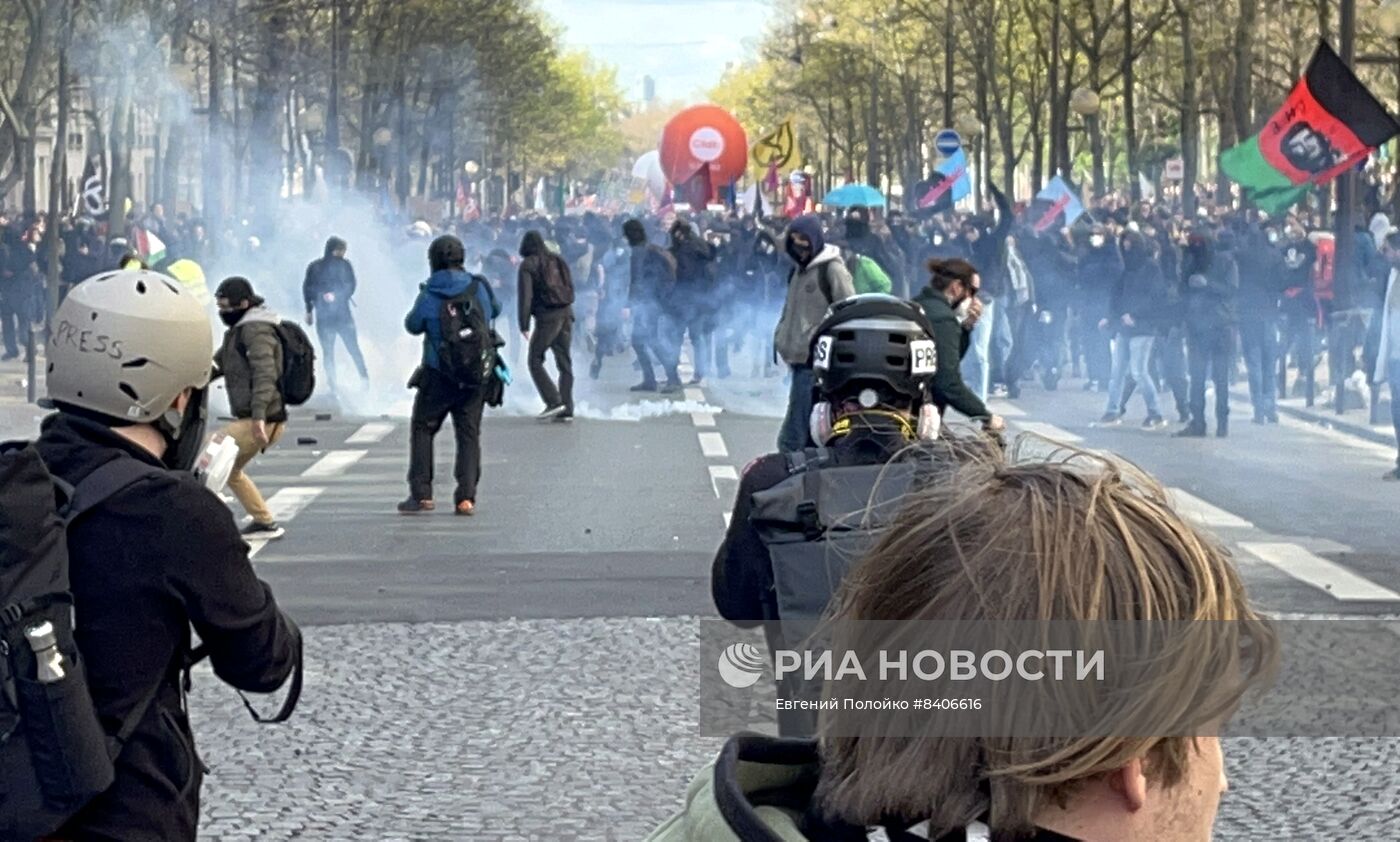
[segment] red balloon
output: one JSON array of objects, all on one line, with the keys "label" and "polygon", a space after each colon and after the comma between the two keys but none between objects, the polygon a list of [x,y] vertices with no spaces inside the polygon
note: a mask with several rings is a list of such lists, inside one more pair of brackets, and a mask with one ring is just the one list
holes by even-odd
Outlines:
[{"label": "red balloon", "polygon": [[745,131],[734,116],[716,105],[701,105],[682,110],[665,125],[659,150],[662,170],[671,184],[680,185],[688,182],[708,166],[709,182],[717,188],[739,178],[747,168],[749,150]]}]

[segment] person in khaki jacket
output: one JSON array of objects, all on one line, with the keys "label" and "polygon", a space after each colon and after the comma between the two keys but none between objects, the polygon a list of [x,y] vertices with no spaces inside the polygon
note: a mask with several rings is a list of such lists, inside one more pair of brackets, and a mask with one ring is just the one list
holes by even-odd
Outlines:
[{"label": "person in khaki jacket", "polygon": [[216,290],[216,301],[221,319],[227,327],[222,344],[214,356],[217,375],[224,378],[233,421],[222,431],[238,446],[238,456],[228,482],[230,488],[252,520],[242,533],[246,538],[267,540],[281,537],[285,531],[274,519],[265,501],[245,469],[253,458],[277,442],[284,434],[287,415],[279,385],[283,364],[283,349],[278,329],[281,319],[255,293],[249,279],[235,276],[225,279]]}]

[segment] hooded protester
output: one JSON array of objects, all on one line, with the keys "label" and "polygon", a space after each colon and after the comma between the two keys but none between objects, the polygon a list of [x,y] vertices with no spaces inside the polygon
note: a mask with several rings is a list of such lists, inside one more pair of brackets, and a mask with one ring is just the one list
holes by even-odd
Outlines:
[{"label": "hooded protester", "polygon": [[889,292],[899,298],[908,298],[910,294],[909,286],[904,269],[905,256],[893,239],[887,240],[874,232],[871,222],[869,209],[863,206],[854,206],[847,211],[843,241],[846,248],[854,253],[874,260],[892,282]]},{"label": "hooded protester", "polygon": [[642,381],[631,389],[635,392],[656,391],[658,387],[653,360],[660,363],[666,374],[665,392],[676,392],[682,388],[674,356],[668,347],[667,335],[660,329],[661,303],[670,293],[676,282],[676,263],[669,251],[649,242],[645,227],[638,219],[628,219],[623,226],[623,233],[631,250],[630,265],[630,281],[627,297],[632,319],[632,343],[642,375]]},{"label": "hooded protester", "polygon": [[964,377],[978,397],[985,400],[989,393],[993,376],[1005,381],[1007,360],[1012,350],[1012,337],[1006,302],[1007,280],[1007,240],[1014,223],[1014,213],[1009,199],[994,186],[988,185],[998,211],[995,223],[988,217],[979,215],[966,220],[962,225],[961,242],[967,258],[977,269],[983,285],[979,296],[984,312],[971,336],[970,353],[963,358]]},{"label": "hooded protester", "polygon": [[408,384],[416,390],[411,422],[409,482],[410,495],[396,507],[401,514],[415,514],[435,510],[432,486],[434,475],[433,439],[449,414],[452,418],[456,446],[454,503],[456,515],[474,515],[481,472],[480,429],[486,400],[483,388],[467,388],[447,376],[438,352],[443,339],[441,314],[445,303],[471,294],[491,321],[502,311],[487,279],[465,272],[465,250],[459,239],[447,234],[432,241],[427,254],[431,273],[404,322],[408,334],[423,336],[422,360]]},{"label": "hooded protester", "polygon": [[331,390],[337,390],[335,358],[335,342],[338,337],[344,344],[363,381],[368,381],[368,372],[358,341],[356,327],[351,307],[357,283],[353,267],[345,257],[347,245],[343,239],[331,236],[326,242],[323,257],[308,264],[303,285],[303,295],[306,311],[305,319],[308,325],[315,325],[321,348],[321,355]]},{"label": "hooded protester", "polygon": [[1270,235],[1256,225],[1248,225],[1240,233],[1240,247],[1236,258],[1240,281],[1238,307],[1240,338],[1248,379],[1254,424],[1278,423],[1276,377],[1283,270],[1282,256],[1269,239]]},{"label": "hooded protester", "polygon": [[1107,404],[1101,423],[1116,423],[1121,420],[1124,386],[1129,375],[1141,391],[1147,408],[1146,428],[1159,428],[1166,423],[1160,411],[1156,386],[1148,367],[1157,330],[1166,307],[1166,287],[1152,249],[1138,231],[1125,230],[1119,240],[1124,269],[1112,284],[1108,308],[1098,327],[1111,333],[1113,358]]},{"label": "hooded protester", "polygon": [[1108,334],[1097,326],[1102,314],[1107,306],[1113,281],[1121,275],[1123,265],[1117,244],[1102,224],[1095,224],[1082,244],[1079,253],[1079,271],[1076,292],[1076,337],[1078,350],[1083,355],[1087,379],[1086,387],[1107,390],[1112,361]]},{"label": "hooded protester", "polygon": [[671,294],[663,303],[668,324],[666,329],[668,347],[675,350],[677,358],[688,333],[692,345],[694,357],[694,375],[691,385],[699,385],[705,377],[711,353],[710,333],[713,328],[712,315],[715,309],[715,261],[717,256],[715,246],[698,235],[692,223],[680,218],[670,228],[670,252],[676,264],[676,282]]},{"label": "hooded protester", "polygon": [[[548,249],[540,231],[530,230],[523,235],[519,253],[522,259],[518,273],[518,315],[521,334],[529,344],[528,361],[531,377],[546,407],[538,416],[539,420],[569,421],[573,418],[573,371],[571,351],[574,300],[575,295],[571,271],[565,260]],[[552,352],[558,372],[557,385],[545,368],[546,352]]]},{"label": "hooded protester", "polygon": [[238,456],[227,484],[252,520],[242,533],[249,538],[278,539],[286,532],[275,520],[264,499],[245,470],[253,458],[277,443],[283,436],[288,415],[280,389],[284,350],[278,331],[281,320],[255,292],[249,280],[236,276],[225,279],[219,286],[215,295],[220,317],[227,329],[221,346],[214,358],[216,377],[223,376],[233,421],[222,431],[238,446]]},{"label": "hooded protester", "polygon": [[1239,289],[1238,269],[1234,259],[1217,245],[1206,231],[1197,231],[1189,234],[1182,264],[1186,343],[1188,361],[1191,419],[1187,427],[1176,433],[1176,437],[1202,437],[1206,435],[1205,407],[1205,386],[1208,375],[1214,384],[1217,437],[1228,436],[1229,396],[1229,376],[1235,354],[1236,299]]},{"label": "hooded protester", "polygon": [[810,345],[830,306],[855,294],[853,279],[841,259],[840,250],[826,241],[820,217],[810,214],[796,218],[790,225],[784,239],[784,251],[795,264],[789,276],[786,298],[774,335],[775,355],[790,367],[791,383],[787,410],[778,441],[778,452],[793,452],[807,447],[810,441],[809,418],[812,410],[814,381]]}]

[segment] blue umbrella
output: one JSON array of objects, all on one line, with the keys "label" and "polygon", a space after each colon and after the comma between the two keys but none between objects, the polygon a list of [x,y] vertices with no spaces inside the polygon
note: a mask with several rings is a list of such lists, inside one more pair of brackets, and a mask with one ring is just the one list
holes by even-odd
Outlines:
[{"label": "blue umbrella", "polygon": [[826,205],[837,207],[865,206],[870,207],[883,207],[887,204],[884,196],[874,187],[864,184],[852,183],[836,188],[828,193],[823,201]]}]

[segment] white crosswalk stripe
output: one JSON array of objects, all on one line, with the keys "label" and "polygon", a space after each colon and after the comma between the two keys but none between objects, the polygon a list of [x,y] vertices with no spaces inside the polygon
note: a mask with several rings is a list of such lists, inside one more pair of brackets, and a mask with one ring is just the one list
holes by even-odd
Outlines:
[{"label": "white crosswalk stripe", "polygon": [[703,454],[708,458],[724,458],[729,455],[727,447],[721,434],[716,432],[701,432],[698,436]]},{"label": "white crosswalk stripe", "polygon": [[1376,584],[1335,563],[1311,553],[1303,547],[1292,543],[1258,542],[1240,542],[1240,548],[1257,558],[1275,567],[1293,578],[1321,589],[1339,601],[1369,601],[1400,602],[1400,594]]},{"label": "white crosswalk stripe", "polygon": [[1253,528],[1253,523],[1232,513],[1219,508],[1179,488],[1168,488],[1168,495],[1179,512],[1188,519],[1202,526],[1210,528]]},{"label": "white crosswalk stripe", "polygon": [[372,444],[381,441],[395,429],[395,424],[387,422],[369,422],[362,426],[346,439],[346,444],[352,445],[361,444]]},{"label": "white crosswalk stripe", "polygon": [[315,463],[302,472],[302,478],[325,478],[339,475],[367,455],[368,450],[335,450],[326,454]]},{"label": "white crosswalk stripe", "polygon": [[[283,525],[312,503],[324,491],[324,487],[298,487],[282,488],[267,499],[267,506],[275,521]],[[250,546],[249,557],[255,557],[268,542],[263,539],[249,541]]]}]

